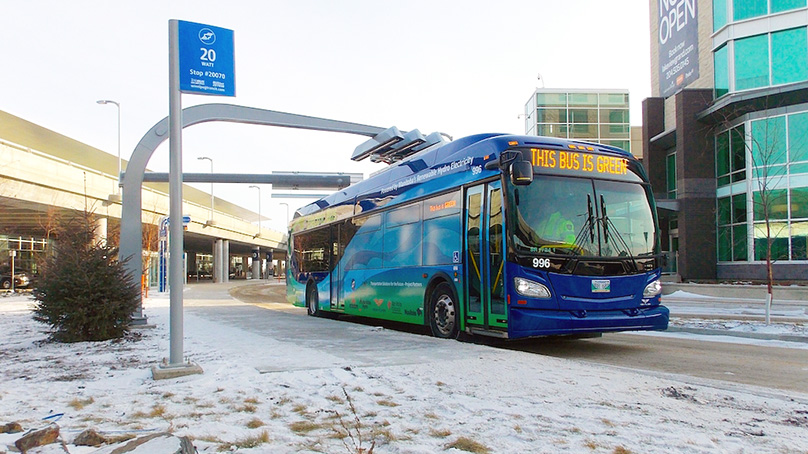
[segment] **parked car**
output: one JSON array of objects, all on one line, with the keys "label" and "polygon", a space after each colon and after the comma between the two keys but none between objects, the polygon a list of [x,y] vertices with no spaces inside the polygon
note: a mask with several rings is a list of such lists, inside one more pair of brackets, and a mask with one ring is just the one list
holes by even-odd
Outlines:
[{"label": "parked car", "polygon": [[[10,267],[0,268],[0,289],[8,290],[12,288],[11,272]],[[31,284],[31,280],[27,273],[23,272],[16,272],[14,275],[14,288],[26,288]]]}]

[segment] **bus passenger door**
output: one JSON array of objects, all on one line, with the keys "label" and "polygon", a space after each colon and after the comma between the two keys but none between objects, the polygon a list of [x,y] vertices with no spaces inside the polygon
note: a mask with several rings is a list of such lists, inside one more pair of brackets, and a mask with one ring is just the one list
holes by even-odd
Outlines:
[{"label": "bus passenger door", "polygon": [[330,227],[331,233],[331,243],[330,284],[330,306],[331,310],[335,310],[339,309],[339,304],[342,298],[342,281],[341,258],[343,254],[345,245],[342,241],[342,237],[341,233],[343,229],[342,224],[335,224]]},{"label": "bus passenger door", "polygon": [[490,183],[469,188],[466,194],[466,227],[465,231],[466,251],[466,324],[477,325],[487,329],[497,327],[502,328],[507,327],[507,309],[504,297],[504,221],[502,189],[499,180]]}]

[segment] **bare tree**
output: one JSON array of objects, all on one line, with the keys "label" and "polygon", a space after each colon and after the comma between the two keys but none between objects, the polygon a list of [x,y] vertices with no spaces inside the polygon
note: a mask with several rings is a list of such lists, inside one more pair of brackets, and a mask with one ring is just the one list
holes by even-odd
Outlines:
[{"label": "bare tree", "polygon": [[[739,138],[743,145],[744,154],[750,165],[744,166],[752,171],[745,176],[751,179],[752,191],[752,214],[753,252],[755,260],[765,260],[767,293],[765,318],[767,325],[770,321],[770,310],[773,299],[774,265],[779,259],[788,259],[788,247],[785,254],[773,247],[776,241],[788,235],[788,178],[789,144],[787,123],[788,119],[786,115],[776,115],[770,116],[771,110],[763,110],[764,118],[751,120],[751,128]],[[732,134],[738,126],[725,118],[720,124]],[[790,139],[795,140],[795,135],[792,130]]]}]

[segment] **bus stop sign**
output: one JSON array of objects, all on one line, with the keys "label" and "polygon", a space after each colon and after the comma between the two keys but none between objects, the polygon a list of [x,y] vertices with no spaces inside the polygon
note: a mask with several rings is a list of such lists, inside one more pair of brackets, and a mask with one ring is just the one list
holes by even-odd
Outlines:
[{"label": "bus stop sign", "polygon": [[233,30],[202,24],[184,21],[177,21],[178,25],[179,58],[180,70],[180,90],[185,93],[225,96],[235,96],[234,34]]}]

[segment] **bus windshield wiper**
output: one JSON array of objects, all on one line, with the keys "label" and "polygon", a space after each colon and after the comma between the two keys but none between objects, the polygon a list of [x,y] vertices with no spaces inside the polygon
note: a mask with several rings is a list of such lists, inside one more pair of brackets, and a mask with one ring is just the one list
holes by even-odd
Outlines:
[{"label": "bus windshield wiper", "polygon": [[574,245],[581,251],[580,255],[584,255],[582,251],[586,250],[581,246],[588,232],[589,238],[589,243],[593,245],[595,238],[595,220],[593,212],[593,206],[591,196],[587,193],[587,219],[577,234],[574,241]]},{"label": "bus windshield wiper", "polygon": [[622,246],[626,254],[631,260],[634,266],[635,270],[637,270],[638,266],[634,256],[633,255],[630,248],[624,239],[619,230],[609,218],[607,213],[605,201],[602,194],[600,197],[600,205],[602,217],[600,218],[604,235],[604,243],[607,243],[612,231],[613,231],[619,247]]}]

